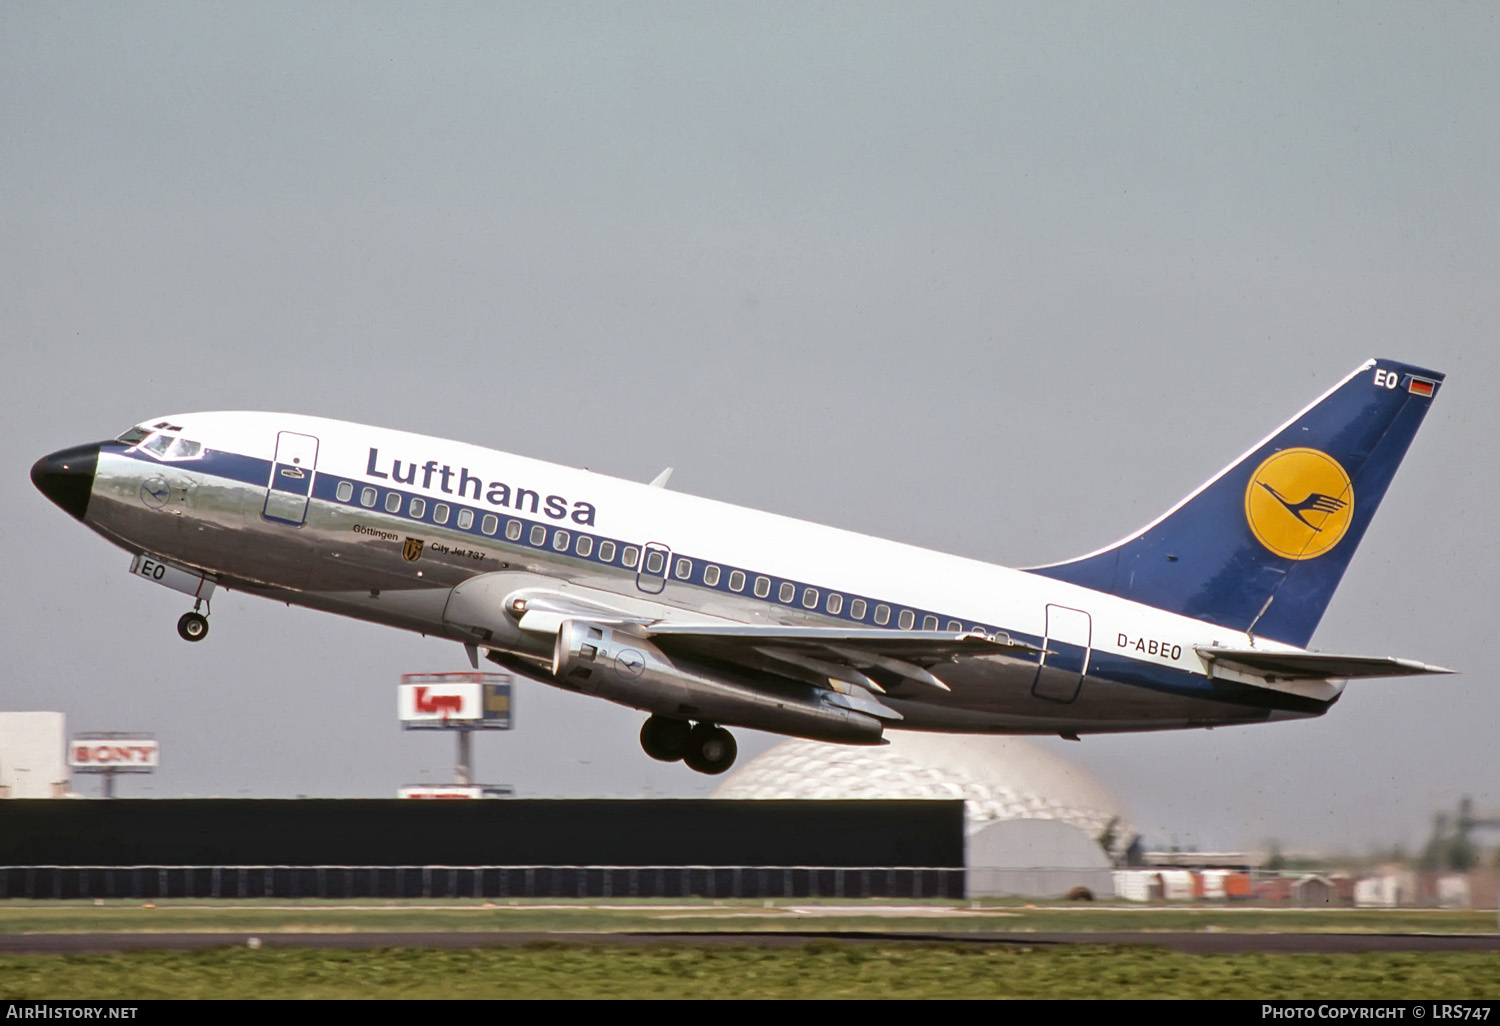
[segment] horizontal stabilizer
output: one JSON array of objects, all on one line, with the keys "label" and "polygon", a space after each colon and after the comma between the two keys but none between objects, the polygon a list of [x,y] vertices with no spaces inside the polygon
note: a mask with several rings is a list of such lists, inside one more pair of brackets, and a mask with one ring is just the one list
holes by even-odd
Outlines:
[{"label": "horizontal stabilizer", "polygon": [[1266,678],[1273,681],[1321,680],[1395,677],[1453,673],[1457,671],[1400,658],[1301,652],[1275,652],[1256,649],[1201,646],[1195,649],[1210,666]]}]

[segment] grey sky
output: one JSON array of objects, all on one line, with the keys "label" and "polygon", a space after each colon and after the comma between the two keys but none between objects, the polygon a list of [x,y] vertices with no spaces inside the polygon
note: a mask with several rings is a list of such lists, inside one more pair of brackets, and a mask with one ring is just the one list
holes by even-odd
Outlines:
[{"label": "grey sky", "polygon": [[[1109,780],[1151,837],[1220,846],[1264,840],[1359,847],[1421,840],[1430,811],[1465,794],[1498,808],[1492,626],[1497,611],[1495,325],[1500,322],[1500,16],[1487,4],[897,4],[0,5],[0,423],[8,440],[0,465],[12,512],[0,609],[0,708],[63,709],[72,729],[154,729],[163,739],[163,771],[122,794],[378,795],[450,772],[451,742],[397,731],[393,687],[399,671],[464,668],[459,647],[233,594],[218,599],[210,641],[189,647],[174,636],[180,596],[127,577],[128,559],[36,495],[25,473],[37,456],[179,409],[282,409],[388,424],[644,480],[672,464],[678,489],[1015,566],[1066,558],[1115,539],[1155,515],[1369,355],[1410,360],[1451,376],[1316,637],[1316,648],[1405,655],[1466,670],[1458,679],[1358,684],[1325,719],[1283,726],[1048,742]],[[519,731],[478,741],[479,776],[531,795],[704,794],[704,779],[638,752],[638,714],[531,684],[519,697]],[[742,759],[770,741],[742,732]]]}]

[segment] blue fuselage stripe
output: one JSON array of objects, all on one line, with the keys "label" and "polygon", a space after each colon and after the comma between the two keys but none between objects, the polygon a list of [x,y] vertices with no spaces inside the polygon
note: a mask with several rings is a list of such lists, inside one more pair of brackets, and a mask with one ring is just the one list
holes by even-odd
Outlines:
[{"label": "blue fuselage stripe", "polygon": [[[914,629],[935,620],[936,628],[1004,633],[1018,641],[1055,650],[1047,664],[1056,669],[1082,670],[1087,658],[1087,675],[1168,694],[1267,708],[1311,712],[1323,711],[1329,703],[1219,680],[1183,669],[1143,661],[1124,655],[1046,640],[1039,635],[823,587],[675,552],[664,570],[665,579],[675,585],[690,585],[861,626],[878,626],[899,633],[901,618],[909,611]],[[641,552],[644,545],[580,530],[568,523],[548,523],[482,506],[474,506],[314,470],[310,488],[312,499],[432,528],[473,535],[489,544],[536,551],[618,569],[635,576],[638,565],[626,565],[620,557],[629,548]],[[273,487],[272,461],[207,448],[198,459],[163,462],[138,449],[120,449],[117,454],[152,466],[210,475],[257,488]],[[760,577],[769,580],[770,588],[762,597],[754,585]],[[506,531],[509,520],[520,524],[519,537],[511,538]],[[829,612],[828,598],[840,595],[840,612]],[[470,513],[470,525],[461,529],[456,524],[465,509]],[[866,615],[857,618],[849,611],[862,601]],[[744,575],[740,590],[729,587],[736,574]],[[484,531],[487,515],[494,515],[494,532]],[[803,605],[810,588],[817,597],[810,606]],[[413,499],[421,500],[419,517],[412,514]],[[362,502],[367,490],[374,492],[373,503]],[[588,555],[581,554],[580,540],[587,539]],[[879,609],[888,610],[884,623],[876,618]],[[348,484],[348,499],[339,496],[341,486]],[[601,551],[610,551],[612,558],[602,559]],[[386,505],[395,496],[394,510]]]}]

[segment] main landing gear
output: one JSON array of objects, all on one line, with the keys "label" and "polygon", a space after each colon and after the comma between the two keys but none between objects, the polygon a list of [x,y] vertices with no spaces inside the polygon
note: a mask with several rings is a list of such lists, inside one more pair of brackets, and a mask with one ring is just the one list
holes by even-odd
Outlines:
[{"label": "main landing gear", "polygon": [[666,762],[681,760],[694,771],[710,775],[721,774],[731,767],[737,757],[737,744],[729,731],[706,721],[693,725],[686,720],[653,715],[643,725],[640,736],[642,747],[651,758]]},{"label": "main landing gear", "polygon": [[177,632],[182,639],[191,642],[197,642],[202,640],[206,637],[209,630],[209,623],[207,617],[197,611],[203,603],[201,599],[195,603],[194,610],[182,615],[177,622]]}]

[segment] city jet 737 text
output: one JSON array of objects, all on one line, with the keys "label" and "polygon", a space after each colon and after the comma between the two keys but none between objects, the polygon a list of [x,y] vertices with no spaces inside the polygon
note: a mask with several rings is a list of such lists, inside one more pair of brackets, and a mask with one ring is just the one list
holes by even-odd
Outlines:
[{"label": "city jet 737 text", "polygon": [[56,505],[133,556],[132,571],[194,598],[177,631],[190,642],[205,638],[209,596],[221,586],[452,640],[479,657],[545,682],[645,711],[640,743],[650,757],[720,774],[736,759],[730,725],[845,744],[879,744],[888,729],[1058,735],[1205,727],[1316,717],[1330,709],[1349,679],[1449,672],[1408,659],[1310,652],[1306,646],[1442,382],[1440,373],[1377,359],[1362,366],[1145,527],[1115,544],[1070,561],[1020,571],[715,502],[646,485],[465,444],[314,417],[258,412],[191,413],[148,419],[111,441],[61,450],[35,463],[31,480]]}]

